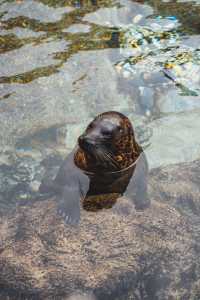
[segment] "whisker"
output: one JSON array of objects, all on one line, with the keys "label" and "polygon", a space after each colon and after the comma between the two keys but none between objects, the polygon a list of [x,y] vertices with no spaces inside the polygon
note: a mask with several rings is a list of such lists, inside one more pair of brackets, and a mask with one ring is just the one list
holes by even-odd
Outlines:
[{"label": "whisker", "polygon": [[98,156],[98,157],[105,166],[105,163],[107,163],[113,167],[115,168],[113,169],[119,169],[119,165],[118,164],[113,157],[112,153],[110,152],[104,147],[102,149],[102,146],[99,150],[98,148],[96,152]]},{"label": "whisker", "polygon": [[108,153],[105,153],[105,154],[109,159],[113,167],[114,166],[116,170],[116,168],[119,169],[119,165],[118,164],[114,159],[115,158],[111,157],[113,156]]}]

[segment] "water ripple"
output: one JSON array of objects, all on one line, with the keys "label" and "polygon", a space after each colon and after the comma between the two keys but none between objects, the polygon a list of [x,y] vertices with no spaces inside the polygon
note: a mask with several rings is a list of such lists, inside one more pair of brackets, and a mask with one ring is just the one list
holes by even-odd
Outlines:
[{"label": "water ripple", "polygon": [[63,14],[68,13],[74,10],[72,7],[65,7],[53,8],[43,4],[43,3],[31,0],[27,1],[13,2],[7,2],[3,3],[0,7],[0,13],[3,13],[2,21],[6,21],[12,18],[16,18],[22,16],[40,21],[41,22],[54,22],[58,21],[62,18]]}]

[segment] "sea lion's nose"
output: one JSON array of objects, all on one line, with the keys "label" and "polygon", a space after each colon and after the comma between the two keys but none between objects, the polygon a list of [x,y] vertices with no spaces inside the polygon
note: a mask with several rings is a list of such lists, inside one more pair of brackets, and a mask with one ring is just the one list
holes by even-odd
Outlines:
[{"label": "sea lion's nose", "polygon": [[95,141],[88,136],[84,134],[82,135],[78,138],[78,140],[79,146],[84,149],[86,149],[90,146],[95,144]]}]

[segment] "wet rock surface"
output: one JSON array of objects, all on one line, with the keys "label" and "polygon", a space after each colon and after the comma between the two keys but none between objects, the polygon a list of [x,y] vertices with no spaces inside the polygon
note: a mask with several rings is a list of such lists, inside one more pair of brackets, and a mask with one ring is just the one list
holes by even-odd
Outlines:
[{"label": "wet rock surface", "polygon": [[166,166],[172,164],[185,162],[189,162],[199,158],[199,141],[198,134],[200,126],[199,119],[199,110],[195,111],[191,111],[168,115],[161,118],[153,121],[149,127],[153,132],[153,133],[149,141],[151,145],[146,149],[148,160],[149,160],[150,168],[153,168],[161,166]]},{"label": "wet rock surface", "polygon": [[[177,165],[150,172],[149,191],[152,202],[150,208],[140,212],[136,211],[130,200],[122,197],[112,209],[102,210],[94,213],[81,210],[81,220],[78,227],[67,226],[56,214],[56,203],[54,199],[49,199],[18,206],[15,212],[1,218],[0,225],[0,238],[1,242],[0,265],[1,270],[0,279],[2,295],[15,299],[65,299],[75,293],[91,293],[98,299],[198,299],[199,255],[199,242],[197,229],[191,219],[193,215],[199,216],[199,200],[197,196],[199,192],[198,179],[196,173],[199,167],[199,161],[189,164]],[[186,203],[184,198],[186,194],[190,196]],[[171,193],[171,197],[163,197]]]},{"label": "wet rock surface", "polygon": [[195,223],[200,221],[199,217],[200,215],[200,174],[199,176],[200,161],[198,160],[191,163],[184,163],[177,165],[172,165],[161,168],[153,169],[150,174],[151,178],[151,183],[150,188],[151,194],[162,202],[170,204],[170,206],[174,207],[178,210],[183,214],[189,217],[191,222]]}]

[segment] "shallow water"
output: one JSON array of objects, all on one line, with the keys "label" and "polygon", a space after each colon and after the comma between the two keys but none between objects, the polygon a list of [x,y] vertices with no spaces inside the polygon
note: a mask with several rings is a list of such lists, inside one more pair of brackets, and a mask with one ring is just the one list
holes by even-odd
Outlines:
[{"label": "shallow water", "polygon": [[199,116],[200,108],[200,22],[199,18],[200,8],[200,1],[161,1],[101,0],[86,1],[22,0],[10,1],[0,0],[0,170],[0,199],[1,215],[5,214],[21,202],[35,199],[41,181],[47,171],[55,175],[65,156],[73,149],[78,137],[92,118],[102,112],[112,110],[120,111],[128,116],[133,123],[138,140],[145,150],[147,157],[150,171],[157,167],[193,161],[200,158],[200,120]]},{"label": "shallow water", "polygon": [[[128,115],[132,120],[140,141],[145,146],[150,168],[181,162],[194,160],[199,157],[200,146],[198,135],[200,126],[198,117],[200,98],[198,89],[199,81],[199,58],[194,62],[185,60],[184,70],[175,70],[181,77],[181,85],[174,82],[162,72],[164,64],[171,62],[177,51],[193,53],[198,50],[199,42],[198,27],[198,5],[188,1],[174,4],[170,2],[150,1],[144,4],[131,1],[114,2],[110,1],[91,2],[39,1],[2,1],[0,9],[1,15],[0,93],[1,131],[0,135],[1,157],[2,166],[6,166],[21,180],[15,165],[26,163],[28,168],[24,167],[28,175],[27,182],[40,182],[42,170],[40,162],[50,155],[63,156],[73,148],[77,138],[91,119],[97,114],[109,110],[117,110]],[[143,35],[144,44],[139,49],[130,43],[138,31],[145,29],[154,30],[154,35],[149,42]],[[131,65],[125,62],[133,57],[139,57],[139,61]],[[192,13],[189,20],[185,17],[189,7]],[[32,173],[33,165],[39,171]],[[168,36],[158,36],[168,31]],[[147,54],[153,50],[154,54]],[[191,83],[191,77],[195,78]]]}]

